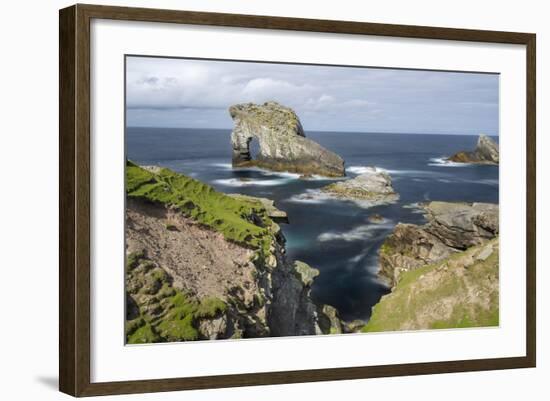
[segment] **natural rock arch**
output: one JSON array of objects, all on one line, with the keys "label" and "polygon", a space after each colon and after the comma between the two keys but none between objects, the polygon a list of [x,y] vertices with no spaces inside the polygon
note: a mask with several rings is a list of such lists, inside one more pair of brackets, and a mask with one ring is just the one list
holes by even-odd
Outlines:
[{"label": "natural rock arch", "polygon": [[[274,102],[268,102],[261,105],[250,103],[234,105],[230,107],[229,112],[235,123],[231,136],[231,141],[233,152],[232,162],[234,167],[251,166],[257,166],[277,171],[289,171],[304,174],[317,174],[327,176],[345,176],[344,160],[339,156],[306,137],[299,119],[293,110]],[[253,160],[250,149],[250,144],[255,137],[258,141],[259,149],[257,158]]]}]

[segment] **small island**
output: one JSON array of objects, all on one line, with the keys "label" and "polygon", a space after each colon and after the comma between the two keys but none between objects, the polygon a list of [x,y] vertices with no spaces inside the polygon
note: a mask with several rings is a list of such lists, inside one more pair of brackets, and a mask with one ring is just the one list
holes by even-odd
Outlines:
[{"label": "small island", "polygon": [[375,205],[387,203],[392,203],[398,200],[399,196],[392,186],[392,181],[389,174],[375,167],[369,167],[365,172],[352,179],[333,183],[321,188],[322,192],[329,194],[337,198],[353,200],[363,200],[368,201]]},{"label": "small island", "polygon": [[458,163],[467,163],[482,164],[499,165],[499,149],[497,144],[489,137],[483,134],[479,136],[476,147],[474,151],[461,151],[453,155],[446,160]]}]

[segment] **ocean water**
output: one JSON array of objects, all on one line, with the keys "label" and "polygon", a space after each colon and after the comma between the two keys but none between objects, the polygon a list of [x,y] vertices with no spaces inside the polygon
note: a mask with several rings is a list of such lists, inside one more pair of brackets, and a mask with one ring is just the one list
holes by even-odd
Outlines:
[{"label": "ocean water", "polygon": [[[231,169],[230,130],[143,128],[128,127],[126,131],[126,152],[128,158],[140,164],[159,165],[201,180],[226,193],[240,193],[271,198],[279,208],[288,213],[290,223],[281,225],[286,238],[288,255],[292,258],[301,260],[319,269],[321,274],[314,282],[311,294],[316,301],[336,306],[345,320],[361,319],[368,320],[373,306],[389,291],[377,278],[378,259],[377,252],[384,239],[398,222],[421,224],[425,221],[415,203],[433,200],[499,203],[499,171],[497,166],[444,163],[443,158],[457,151],[474,149],[477,140],[476,136],[326,132],[306,132],[307,136],[344,157],[348,177],[357,176],[366,166],[375,166],[386,170],[392,176],[394,189],[400,194],[400,200],[394,204],[371,207],[364,203],[331,199],[321,195],[317,190],[335,180],[318,177],[311,180],[300,180],[296,174],[278,173],[257,169]],[[374,214],[380,214],[384,219],[382,224],[369,223],[368,218]]]}]

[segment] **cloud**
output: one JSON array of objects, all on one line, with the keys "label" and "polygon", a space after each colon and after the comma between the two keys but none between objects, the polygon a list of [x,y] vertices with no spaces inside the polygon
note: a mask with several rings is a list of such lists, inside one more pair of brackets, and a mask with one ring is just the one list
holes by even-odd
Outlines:
[{"label": "cloud", "polygon": [[[128,57],[126,93],[128,125],[207,127],[231,127],[231,120],[226,110],[234,103],[277,101],[294,109],[299,115],[306,130],[333,130],[414,132],[457,132],[474,133],[483,131],[493,134],[498,134],[498,75],[365,68],[300,65],[137,57]],[[192,110],[192,120],[186,110]]]}]

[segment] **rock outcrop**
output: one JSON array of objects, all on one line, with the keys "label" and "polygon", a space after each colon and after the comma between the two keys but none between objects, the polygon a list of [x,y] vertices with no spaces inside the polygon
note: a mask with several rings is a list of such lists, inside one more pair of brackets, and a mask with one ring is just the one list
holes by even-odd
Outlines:
[{"label": "rock outcrop", "polygon": [[321,188],[321,191],[342,199],[361,200],[372,202],[374,205],[379,204],[396,202],[400,197],[395,191],[392,185],[391,177],[385,172],[374,167],[370,167],[367,171],[352,179],[333,183]]},{"label": "rock outcrop", "polygon": [[250,201],[259,201],[264,207],[269,218],[271,218],[274,222],[279,223],[284,223],[288,224],[289,222],[288,216],[286,212],[277,208],[274,204],[274,201],[270,199],[261,197],[254,197],[249,195],[241,194],[228,194],[228,196],[238,199]]},{"label": "rock outcrop", "polygon": [[395,286],[399,281],[402,274],[420,267],[438,262],[448,257],[452,254],[483,243],[497,236],[499,231],[498,205],[485,203],[430,202],[422,205],[428,222],[422,226],[400,223],[394,229],[393,233],[386,238],[379,251],[379,276],[390,286]]},{"label": "rock outcrop", "polygon": [[277,336],[309,334],[328,334],[332,329],[325,324],[332,318],[324,315],[323,306],[314,304],[310,296],[311,286],[319,271],[302,262],[292,261],[286,257],[285,238],[274,218],[281,217],[281,212],[269,200],[248,196],[232,197],[216,191],[212,187],[167,169],[144,169],[128,161],[126,172],[127,203],[126,216],[126,271],[127,313],[126,335],[128,343],[140,343],[229,338]]},{"label": "rock outcrop", "polygon": [[481,134],[478,139],[477,145],[474,151],[461,151],[448,158],[449,161],[460,163],[494,164],[499,164],[499,149],[497,144],[488,136]]},{"label": "rock outcrop", "polygon": [[[234,167],[256,166],[276,171],[286,171],[298,173],[307,176],[312,174],[333,177],[345,176],[344,160],[339,156],[306,137],[299,119],[294,111],[275,102],[268,102],[261,105],[249,103],[234,105],[229,108],[229,112],[234,122],[234,128],[231,135],[231,141],[233,152],[232,162]],[[250,144],[255,137],[259,144],[259,153],[254,160],[251,155]]]},{"label": "rock outcrop", "polygon": [[384,296],[374,308],[369,323],[361,330],[365,332],[454,328],[499,326],[499,239],[498,237],[482,244],[470,247],[466,251],[458,252],[433,264],[425,265],[415,270],[405,272],[390,294]]}]

